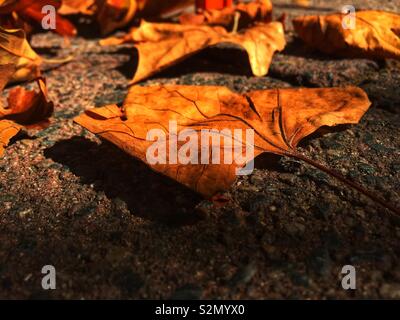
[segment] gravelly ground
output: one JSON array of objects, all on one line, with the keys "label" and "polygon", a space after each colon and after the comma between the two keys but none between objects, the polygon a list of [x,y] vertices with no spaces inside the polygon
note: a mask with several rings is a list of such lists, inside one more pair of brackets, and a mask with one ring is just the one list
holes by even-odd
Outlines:
[{"label": "gravelly ground", "polygon": [[[400,298],[400,219],[356,192],[310,166],[290,159],[267,156],[259,160],[254,174],[239,179],[224,196],[230,199],[224,207],[218,208],[175,183],[154,173],[112,145],[99,139],[72,122],[73,117],[88,108],[121,101],[125,95],[131,67],[131,47],[101,48],[94,37],[77,37],[68,48],[59,37],[49,34],[34,36],[33,44],[42,54],[75,55],[75,61],[46,73],[50,94],[57,106],[49,128],[41,132],[31,131],[15,140],[0,160],[0,298],[313,298]],[[294,38],[289,25],[287,49],[274,57],[269,76],[261,78],[250,77],[245,55],[238,50],[226,47],[210,49],[144,83],[214,84],[227,86],[240,92],[253,89],[297,86],[320,87],[354,84],[367,91],[373,105],[360,124],[308,139],[299,148],[304,154],[341,172],[391,203],[400,205],[400,127],[400,63],[394,61],[340,60],[310,51]],[[336,10],[350,1],[313,1],[310,8],[291,7],[290,1],[276,1],[276,17],[285,11],[290,16]],[[347,264],[355,265],[357,272],[357,290],[347,292],[341,288],[340,269]],[[41,290],[41,267],[47,264],[55,265],[57,272],[57,291]],[[400,1],[353,1],[357,6],[400,11]],[[85,32],[90,26],[81,26]]]}]

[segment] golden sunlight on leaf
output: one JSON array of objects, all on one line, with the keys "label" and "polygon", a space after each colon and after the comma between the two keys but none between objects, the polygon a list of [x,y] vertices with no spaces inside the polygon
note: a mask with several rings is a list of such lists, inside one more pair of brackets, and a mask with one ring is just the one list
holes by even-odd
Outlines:
[{"label": "golden sunlight on leaf", "polygon": [[[0,66],[9,65],[13,65],[16,71],[12,73],[8,72],[8,78],[7,83],[12,82],[30,80],[34,79],[40,76],[40,65],[43,61],[30,46],[26,39],[24,30],[18,29],[8,30],[0,27]],[[1,81],[3,81],[4,75],[1,76]]]},{"label": "golden sunlight on leaf", "polygon": [[[115,144],[129,154],[145,162],[154,170],[175,180],[207,197],[229,188],[236,178],[237,169],[257,156],[265,152],[283,155],[296,155],[296,145],[304,138],[323,126],[357,123],[370,106],[370,101],[364,91],[356,87],[315,89],[280,89],[253,91],[243,94],[233,92],[226,87],[208,86],[185,86],[174,85],[148,87],[132,86],[122,108],[112,105],[89,110],[74,119],[77,123]],[[194,157],[198,164],[193,163],[183,164],[171,161],[171,156],[167,152],[167,161],[163,163],[149,163],[146,154],[154,142],[147,137],[151,129],[157,129],[166,136],[160,140],[166,144],[176,138],[178,133],[186,129],[191,129],[190,141],[199,141],[198,134],[204,130],[214,130],[221,143],[216,149],[200,146],[201,153]],[[207,151],[206,160],[215,152],[223,153],[228,144],[224,139],[224,128],[233,131],[239,128],[243,133],[248,129],[254,133],[254,139],[250,142],[241,138],[236,139],[240,144],[235,148],[241,152],[249,147],[254,149],[253,154],[246,154],[242,163],[205,163],[197,158],[204,156],[203,152]],[[186,139],[179,138],[177,143],[179,148],[187,144]],[[176,121],[176,130],[171,129],[169,121]]]},{"label": "golden sunlight on leaf", "polygon": [[128,42],[134,42],[139,55],[139,60],[137,69],[132,82],[135,83],[144,79],[164,69],[201,50],[220,43],[231,43],[243,48],[247,51],[253,74],[257,76],[263,76],[267,74],[273,55],[277,51],[283,50],[286,44],[283,28],[281,22],[273,22],[266,24],[258,24],[243,31],[243,33],[229,33],[222,27],[213,27],[204,25],[196,26],[175,24],[142,22],[141,27],[132,29],[129,35],[122,38],[109,38],[101,41],[101,45],[113,45]]},{"label": "golden sunlight on leaf", "polygon": [[348,20],[350,18],[343,14],[335,14],[324,16],[308,16],[295,18],[293,21],[294,28],[299,36],[306,44],[323,52],[329,54],[347,57],[356,57],[378,59],[389,58],[400,59],[400,15],[382,11],[357,11],[355,18],[355,23],[354,28]]}]

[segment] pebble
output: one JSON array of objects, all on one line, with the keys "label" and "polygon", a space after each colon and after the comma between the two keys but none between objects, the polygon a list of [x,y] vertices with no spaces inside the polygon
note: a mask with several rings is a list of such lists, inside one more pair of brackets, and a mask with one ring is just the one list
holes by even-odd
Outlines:
[{"label": "pebble", "polygon": [[262,187],[265,182],[265,179],[261,176],[258,174],[257,173],[253,174],[250,178],[250,182],[256,186],[257,187]]},{"label": "pebble", "polygon": [[24,218],[30,215],[30,214],[34,211],[30,208],[19,212],[18,214],[20,218]]},{"label": "pebble", "polygon": [[363,163],[361,163],[357,165],[358,168],[360,172],[364,173],[365,174],[371,175],[375,173],[375,169],[371,166],[367,164]]},{"label": "pebble", "polygon": [[231,286],[233,287],[237,286],[244,285],[250,282],[257,272],[257,267],[255,263],[252,262],[247,265],[243,267],[241,267],[233,277],[230,282]]}]

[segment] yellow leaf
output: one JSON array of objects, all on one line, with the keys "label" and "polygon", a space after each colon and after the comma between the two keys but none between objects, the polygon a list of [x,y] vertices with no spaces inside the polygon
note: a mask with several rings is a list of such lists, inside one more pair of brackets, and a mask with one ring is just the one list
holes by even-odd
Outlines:
[{"label": "yellow leaf", "polygon": [[9,80],[8,82],[12,82],[30,80],[34,79],[40,76],[40,65],[43,61],[30,46],[25,36],[25,32],[20,29],[4,29],[0,27],[0,66],[11,64],[15,66],[15,72]]},{"label": "yellow leaf", "polygon": [[[171,161],[170,155],[166,163],[148,163],[147,152],[154,142],[147,134],[153,129],[159,129],[166,136],[157,141],[167,143],[185,129],[192,129],[190,140],[202,141],[197,135],[204,130],[217,130],[216,134],[222,143],[216,149],[223,155],[226,145],[223,130],[227,128],[231,132],[239,128],[243,133],[248,129],[254,132],[254,141],[241,140],[238,147],[240,151],[250,146],[254,148],[254,153],[245,156],[246,163],[261,153],[267,152],[283,155],[296,155],[296,147],[300,140],[312,133],[322,126],[357,123],[370,106],[370,102],[364,91],[355,87],[315,89],[280,89],[253,91],[243,94],[232,92],[227,87],[207,86],[184,86],[175,85],[146,87],[132,86],[122,108],[112,105],[90,110],[74,119],[77,123],[115,144],[131,155],[143,161],[153,169],[208,197],[220,191],[226,190],[235,181],[237,169],[245,163],[205,163],[199,160],[202,150],[195,158],[198,162],[185,164]],[[171,130],[169,121],[175,121],[177,131]],[[185,143],[179,140],[180,147]],[[198,149],[204,150],[201,145]]]},{"label": "yellow leaf", "polygon": [[324,16],[308,16],[295,18],[293,21],[294,28],[301,39],[308,45],[325,53],[347,57],[355,57],[379,59],[387,58],[400,59],[400,15],[382,11],[357,11],[355,17],[355,21],[354,29],[351,22],[352,16],[341,14],[335,14]]},{"label": "yellow leaf", "polygon": [[211,46],[221,43],[231,43],[239,46],[246,50],[248,54],[251,67],[254,75],[259,76],[263,76],[267,74],[273,55],[276,51],[282,51],[286,44],[282,23],[278,22],[274,22],[265,24],[259,24],[247,29],[242,33],[229,33],[222,27],[214,27],[203,25],[196,26],[164,23],[149,23],[143,21],[139,28],[133,29],[128,36],[120,39],[116,38],[111,38],[101,41],[101,45],[107,45],[118,44],[126,42],[133,42],[137,43],[135,46],[139,54],[138,66],[132,82],[135,83],[144,79],[166,68],[199,51]]}]

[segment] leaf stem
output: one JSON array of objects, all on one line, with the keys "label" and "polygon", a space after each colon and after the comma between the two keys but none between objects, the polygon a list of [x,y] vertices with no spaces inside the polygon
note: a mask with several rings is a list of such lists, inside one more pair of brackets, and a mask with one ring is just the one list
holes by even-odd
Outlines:
[{"label": "leaf stem", "polygon": [[237,33],[239,26],[240,19],[241,13],[239,12],[235,12],[234,18],[234,22],[233,27],[231,32],[232,34]]},{"label": "leaf stem", "polygon": [[301,160],[326,173],[329,175],[334,177],[343,183],[351,187],[380,205],[398,215],[400,215],[400,209],[382,199],[378,197],[370,191],[366,189],[362,186],[350,180],[340,173],[317,162],[299,153],[296,152],[292,153],[288,153],[287,156]]}]

